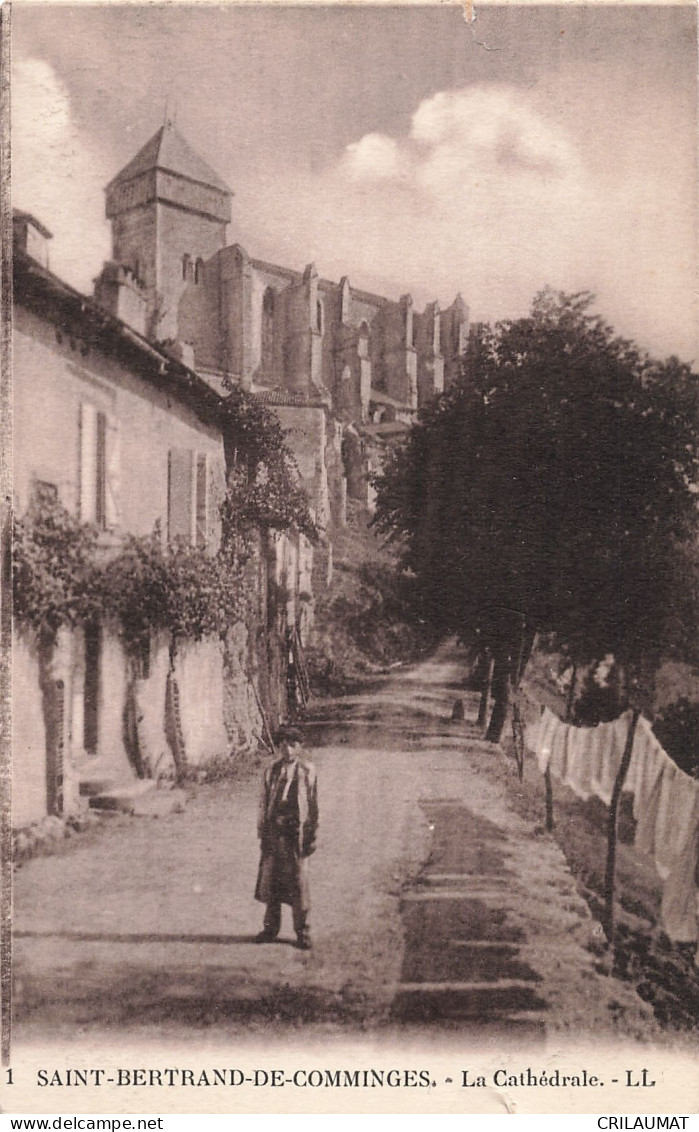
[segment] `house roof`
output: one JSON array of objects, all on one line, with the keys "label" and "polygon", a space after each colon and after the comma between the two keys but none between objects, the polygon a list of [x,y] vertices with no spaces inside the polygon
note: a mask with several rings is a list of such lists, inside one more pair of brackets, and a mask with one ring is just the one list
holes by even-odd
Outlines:
[{"label": "house roof", "polygon": [[381,438],[386,438],[400,434],[406,434],[410,429],[410,425],[404,422],[395,421],[391,422],[383,422],[378,424],[366,423],[362,424],[362,430],[371,436]]},{"label": "house roof", "polygon": [[12,211],[13,221],[23,222],[32,224],[45,239],[52,239],[52,234],[41,221],[39,221],[32,213],[15,208]]},{"label": "house roof", "polygon": [[253,394],[261,403],[266,405],[315,408],[326,408],[329,403],[329,395],[323,395],[320,390],[313,390],[309,392],[283,389],[284,388],[259,388],[251,390]]},{"label": "house roof", "polygon": [[169,121],[158,130],[129,163],[115,176],[107,187],[126,182],[153,169],[162,169],[195,182],[209,186],[229,196],[233,195],[232,191],[213,169],[193,150],[189,144]]},{"label": "house roof", "polygon": [[370,395],[369,400],[376,403],[391,406],[401,411],[413,412],[415,411],[409,403],[397,400],[378,388],[372,387],[370,391]]},{"label": "house roof", "polygon": [[95,302],[67,284],[27,254],[15,250],[13,256],[13,298],[16,303],[35,312],[42,318],[118,360],[155,386],[168,392],[190,407],[203,422],[220,426],[222,400],[218,393],[191,369],[153,344],[122,321],[106,311]]}]

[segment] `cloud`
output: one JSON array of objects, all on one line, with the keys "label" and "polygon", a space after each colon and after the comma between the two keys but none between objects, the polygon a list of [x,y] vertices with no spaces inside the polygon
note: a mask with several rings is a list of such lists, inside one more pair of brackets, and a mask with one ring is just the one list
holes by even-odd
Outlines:
[{"label": "cloud", "polygon": [[93,278],[109,254],[109,234],[104,218],[103,189],[109,178],[105,161],[98,149],[76,125],[68,91],[47,61],[25,57],[14,62],[12,88],[12,205],[34,213],[55,235],[50,244],[50,263],[52,270],[81,290],[90,291]]},{"label": "cloud", "polygon": [[510,88],[495,86],[476,86],[462,91],[439,92],[421,104],[412,118],[411,139],[428,147],[427,165],[444,158],[445,154],[466,168],[486,165],[494,168],[513,169],[538,175],[565,176],[578,165],[574,149],[562,131],[523,103],[521,93]]},{"label": "cloud", "polygon": [[[284,213],[273,180],[263,201],[256,193],[255,208],[267,218],[264,233],[252,210],[241,218],[241,231],[251,230],[266,242],[270,253],[274,244],[318,261],[319,268],[335,278],[349,272],[357,285],[386,289],[389,294],[410,290],[419,303],[438,298],[447,304],[460,290],[481,317],[498,317],[527,310],[534,292],[546,283],[577,286],[581,283],[576,267],[585,237],[577,222],[590,192],[583,165],[566,133],[528,103],[527,96],[510,87],[477,85],[463,90],[437,93],[417,106],[407,136],[396,138],[370,132],[347,147],[335,165],[316,178],[297,173],[292,189],[284,194]],[[241,186],[237,205],[245,212],[246,186]]]},{"label": "cloud", "polygon": [[[584,117],[602,112],[603,98],[569,99],[575,114],[550,101],[544,88],[522,89],[504,85],[475,84],[465,89],[439,92],[419,103],[404,137],[370,132],[347,146],[334,165],[318,175],[289,170],[282,187],[279,176],[238,184],[237,206],[243,242],[264,247],[264,256],[298,266],[315,259],[320,271],[332,279],[347,274],[355,285],[395,296],[409,290],[419,305],[437,298],[447,305],[460,290],[478,319],[516,317],[528,312],[533,295],[545,285],[568,291],[587,289],[597,294],[599,310],[621,331],[660,354],[677,351],[691,357],[694,351],[693,268],[685,248],[693,246],[691,189],[679,190],[676,177],[669,179],[664,152],[642,158],[632,150],[600,153]],[[617,138],[634,138],[620,122]]]},{"label": "cloud", "polygon": [[467,90],[440,92],[422,102],[413,116],[409,137],[401,141],[373,131],[347,146],[339,165],[340,172],[356,183],[392,182],[405,184],[412,181],[416,188],[439,197],[443,189],[451,192],[458,177],[461,185],[476,178],[510,177],[524,173],[535,178],[561,179],[580,175],[581,167],[573,147],[561,130],[524,105],[514,91],[508,88],[476,86]]},{"label": "cloud", "polygon": [[351,180],[359,182],[366,181],[397,180],[408,174],[408,164],[404,159],[397,141],[379,133],[370,133],[361,138],[359,142],[348,144],[342,159],[341,168],[344,174]]}]

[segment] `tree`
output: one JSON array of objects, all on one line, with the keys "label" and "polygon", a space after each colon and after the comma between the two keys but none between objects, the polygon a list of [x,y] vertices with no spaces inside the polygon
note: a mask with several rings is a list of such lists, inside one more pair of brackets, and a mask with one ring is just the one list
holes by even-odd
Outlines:
[{"label": "tree", "polygon": [[444,632],[455,632],[490,652],[495,661],[493,688],[495,703],[487,737],[497,741],[505,719],[509,685],[518,681],[537,632],[550,632],[578,664],[613,653],[641,698],[646,692],[668,635],[686,568],[686,545],[697,536],[699,378],[676,358],[654,362],[590,311],[593,296],[555,294],[547,290],[536,296],[530,317],[475,328],[458,383],[430,406],[404,446],[392,455],[378,481],[376,525],[402,546],[403,565],[415,575],[420,611]]}]

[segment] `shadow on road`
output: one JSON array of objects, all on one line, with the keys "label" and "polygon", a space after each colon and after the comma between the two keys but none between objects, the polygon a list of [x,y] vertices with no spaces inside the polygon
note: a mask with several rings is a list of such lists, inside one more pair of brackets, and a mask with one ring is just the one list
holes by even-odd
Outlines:
[{"label": "shadow on road", "polygon": [[[107,942],[127,944],[154,943],[183,943],[232,945],[237,944],[250,944],[256,942],[256,936],[252,934],[237,935],[219,934],[138,933],[50,931],[16,931],[13,937],[28,939],[59,938],[80,942]],[[282,943],[286,941],[280,939],[273,942]]]},{"label": "shadow on road", "polygon": [[402,911],[406,940],[401,982],[391,1010],[396,1021],[425,1023],[494,1024],[535,1037],[544,1035],[541,1013],[548,1005],[533,989],[542,976],[518,956],[518,944],[526,940],[522,928],[508,919],[508,888],[513,880],[504,833],[496,824],[455,800],[434,798],[420,802],[433,831],[432,849],[422,872],[404,893]]},{"label": "shadow on road", "polygon": [[136,965],[96,963],[88,960],[73,966],[68,975],[57,976],[55,972],[32,979],[30,984],[16,987],[13,1004],[15,1023],[40,1028],[45,1035],[57,1025],[68,1025],[71,1030],[82,1026],[136,1030],[151,1026],[207,1028],[222,1024],[230,1026],[271,1023],[297,1026],[321,1022],[360,1025],[368,1010],[361,997],[344,990],[334,992],[311,986],[280,986],[278,982],[265,982],[222,965],[146,969]]}]

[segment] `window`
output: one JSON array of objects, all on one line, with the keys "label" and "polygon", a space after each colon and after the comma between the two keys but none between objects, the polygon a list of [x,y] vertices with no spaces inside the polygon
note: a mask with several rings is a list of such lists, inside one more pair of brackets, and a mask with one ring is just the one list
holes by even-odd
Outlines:
[{"label": "window", "polygon": [[182,278],[184,282],[190,279],[192,269],[191,258],[189,254],[185,253],[182,258]]},{"label": "window", "polygon": [[206,454],[198,454],[197,459],[196,490],[196,546],[206,547],[208,540],[208,470]]},{"label": "window", "polygon": [[58,502],[58,488],[56,483],[40,480],[35,480],[33,486],[33,497],[36,502],[40,504],[48,504]]},{"label": "window", "polygon": [[93,523],[101,529],[112,529],[120,524],[120,441],[118,421],[88,402],[82,402],[80,409],[80,463],[79,516],[82,521]]},{"label": "window", "polygon": [[274,366],[274,322],[276,298],[273,288],[268,288],[263,295],[261,331],[261,367],[264,373],[272,373]]},{"label": "window", "polygon": [[204,262],[202,258],[198,257],[194,266],[194,283],[198,285],[203,281],[203,272]]},{"label": "window", "polygon": [[323,307],[322,303],[319,299],[316,304],[316,327],[319,332],[323,333]]},{"label": "window", "polygon": [[168,540],[172,542],[178,541],[191,545],[206,547],[209,541],[209,467],[207,455],[188,449],[170,449],[168,463]]},{"label": "window", "polygon": [[351,294],[348,280],[345,276],[341,282],[340,287],[340,293],[341,297],[340,306],[340,317],[343,324],[349,323],[351,315]]},{"label": "window", "polygon": [[405,317],[405,335],[406,345],[409,349],[414,347],[414,327],[413,312],[411,307],[407,307]]}]

